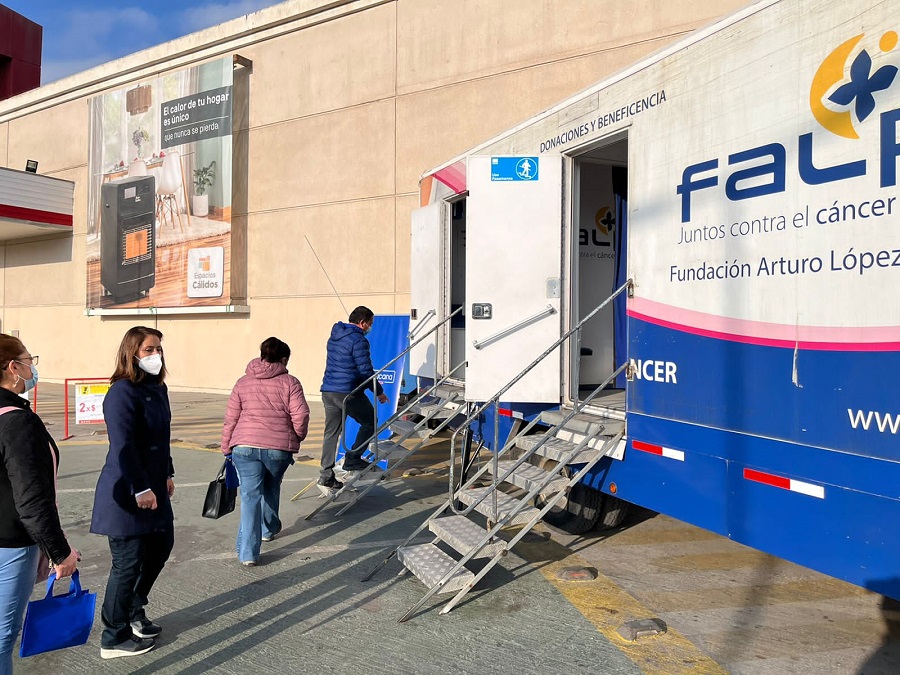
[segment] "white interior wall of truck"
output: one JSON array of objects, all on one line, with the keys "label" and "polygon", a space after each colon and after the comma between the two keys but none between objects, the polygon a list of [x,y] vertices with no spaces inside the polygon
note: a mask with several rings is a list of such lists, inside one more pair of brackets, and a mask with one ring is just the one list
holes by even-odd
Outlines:
[{"label": "white interior wall of truck", "polygon": [[450,272],[449,303],[451,312],[463,306],[462,312],[451,319],[449,349],[449,368],[453,371],[452,378],[458,380],[465,380],[465,365],[460,366],[465,360],[466,318],[465,300],[466,282],[466,200],[462,199],[448,205],[450,216],[449,220],[450,256]]},{"label": "white interior wall of truck", "polygon": [[[627,167],[628,141],[616,135],[619,140],[603,141],[601,145],[575,157],[575,170],[570,256],[571,273],[566,276],[572,281],[571,298],[570,327],[574,325],[610,296],[615,287],[616,231],[618,226],[612,178],[612,166]],[[570,397],[577,398],[576,386],[584,396],[606,379],[616,369],[614,342],[614,311],[611,303],[586,323],[582,333],[579,353],[570,353],[573,370],[578,375],[571,380]]]},{"label": "white interior wall of truck", "polygon": [[[587,315],[610,295],[615,271],[614,246],[615,205],[612,188],[610,166],[589,161],[579,161],[579,194],[577,204],[577,227],[575,234],[578,239],[578,286],[577,293],[578,315],[573,317],[576,321]],[[579,381],[580,389],[592,390],[612,373],[614,356],[613,343],[613,314],[611,305],[606,307],[584,325],[581,338]]]}]

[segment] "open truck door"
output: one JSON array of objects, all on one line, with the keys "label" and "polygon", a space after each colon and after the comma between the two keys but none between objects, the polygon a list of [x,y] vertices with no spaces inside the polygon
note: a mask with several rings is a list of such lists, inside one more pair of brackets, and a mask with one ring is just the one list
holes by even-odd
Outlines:
[{"label": "open truck door", "polygon": [[[538,157],[472,156],[468,157],[467,178],[468,190],[466,232],[466,357],[467,361],[466,400],[485,401],[492,397],[559,338],[562,254],[562,216],[563,164],[561,155],[543,155]],[[558,403],[560,399],[560,358],[558,352],[549,355],[502,397],[502,401]]]},{"label": "open truck door", "polygon": [[[438,325],[442,318],[441,273],[443,256],[441,246],[445,203],[439,202],[413,210],[411,220],[411,308],[410,325],[411,343]],[[428,339],[412,349],[409,356],[410,375],[435,379],[437,370],[436,339]]]}]

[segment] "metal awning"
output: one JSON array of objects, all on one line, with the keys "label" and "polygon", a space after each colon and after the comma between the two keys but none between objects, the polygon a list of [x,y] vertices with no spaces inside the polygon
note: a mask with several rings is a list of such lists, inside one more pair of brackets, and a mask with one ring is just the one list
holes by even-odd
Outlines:
[{"label": "metal awning", "polygon": [[4,242],[65,233],[71,234],[73,229],[74,191],[75,183],[47,176],[4,168],[0,168],[0,242]]}]

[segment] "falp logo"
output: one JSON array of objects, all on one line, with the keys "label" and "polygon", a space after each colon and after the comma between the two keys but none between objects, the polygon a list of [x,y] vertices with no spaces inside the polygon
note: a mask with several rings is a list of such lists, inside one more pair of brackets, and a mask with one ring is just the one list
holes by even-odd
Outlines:
[{"label": "falp logo", "polygon": [[601,206],[596,212],[594,216],[594,228],[580,228],[579,233],[579,245],[584,246],[592,245],[603,247],[611,247],[616,222],[615,213],[607,206]]},{"label": "falp logo", "polygon": [[[834,50],[823,60],[814,77],[810,89],[810,107],[813,115],[820,125],[833,134],[850,139],[859,139],[857,127],[868,119],[877,107],[877,95],[897,84],[898,66],[891,64],[881,64],[896,54],[895,50],[898,44],[898,33],[889,30],[882,35],[876,46],[864,43],[865,34],[858,35],[846,41]],[[865,45],[857,52],[860,42]]]},{"label": "falp logo", "polygon": [[[789,189],[789,172],[807,186],[821,186],[866,176],[877,182],[880,189],[894,188],[897,184],[900,149],[900,80],[897,76],[900,57],[897,32],[889,29],[878,38],[866,39],[865,33],[850,38],[829,53],[820,64],[811,82],[809,98],[812,115],[819,125],[833,135],[852,140],[860,139],[859,129],[865,124],[871,142],[855,149],[855,159],[836,164],[823,159],[831,145],[828,135],[805,130],[795,137],[791,135],[727,153],[726,158],[714,157],[687,165],[674,191],[681,197],[681,223],[692,221],[692,203],[700,195],[737,202],[783,193]],[[813,149],[817,147],[823,148],[818,155]]]},{"label": "falp logo", "polygon": [[614,230],[615,224],[615,215],[608,206],[604,206],[599,209],[595,215],[595,224],[598,230],[605,235],[611,235]]}]

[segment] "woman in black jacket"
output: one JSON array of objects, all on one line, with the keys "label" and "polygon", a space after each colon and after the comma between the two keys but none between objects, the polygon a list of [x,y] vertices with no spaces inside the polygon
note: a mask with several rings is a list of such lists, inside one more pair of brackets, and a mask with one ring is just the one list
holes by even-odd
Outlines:
[{"label": "woman in black jacket", "polygon": [[103,409],[109,440],[109,451],[96,488],[90,532],[108,536],[112,565],[101,614],[104,629],[101,638],[101,658],[106,659],[140,654],[150,650],[162,629],[146,617],[144,606],[148,604],[148,596],[174,546],[173,515],[170,499],[174,491],[174,473],[170,450],[170,407],[164,378],[166,374],[161,343],[162,332],[138,325],[127,331],[119,347],[111,386],[104,400]]},{"label": "woman in black jacket", "polygon": [[57,578],[69,576],[75,571],[79,553],[69,546],[61,527],[56,502],[56,469],[59,459],[59,451],[41,420],[30,408],[28,401],[19,395],[33,388],[37,380],[37,356],[32,356],[19,339],[5,334],[0,334],[0,475],[0,675],[11,675],[13,646],[22,623],[24,611],[35,582],[41,549],[53,564]]}]

